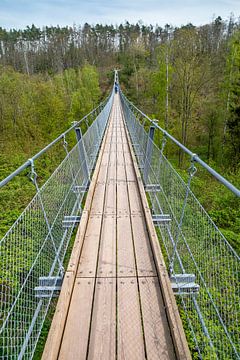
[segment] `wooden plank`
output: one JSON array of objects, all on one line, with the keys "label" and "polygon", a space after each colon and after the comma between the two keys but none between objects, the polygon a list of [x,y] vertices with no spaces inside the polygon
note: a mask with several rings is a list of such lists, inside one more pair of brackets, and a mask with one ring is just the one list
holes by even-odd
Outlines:
[{"label": "wooden plank", "polygon": [[164,260],[160,247],[158,239],[151,216],[151,212],[147,202],[147,200],[140,174],[135,156],[133,151],[128,133],[126,132],[130,148],[131,155],[133,160],[134,168],[136,174],[137,182],[142,201],[144,214],[147,228],[152,249],[161,288],[162,296],[163,294],[164,305],[166,310],[169,323],[169,326],[174,343],[175,351],[178,359],[183,360],[190,360],[191,356],[186,339],[176,302],[171,286]]},{"label": "wooden plank", "polygon": [[123,126],[122,130],[123,146],[123,155],[124,153],[126,171],[127,181],[136,181],[136,175],[134,169],[130,152],[125,131],[125,127]]},{"label": "wooden plank", "polygon": [[106,185],[106,194],[103,219],[102,226],[101,237],[99,253],[97,276],[102,277],[111,277],[116,276],[116,185],[112,182]]},{"label": "wooden plank", "polygon": [[106,182],[107,182],[106,187],[106,191],[104,209],[104,214],[115,214],[116,212],[116,152],[111,152],[110,157],[110,161],[108,170],[108,174]]},{"label": "wooden plank", "polygon": [[87,230],[85,236],[83,247],[78,268],[77,273],[77,277],[93,277],[96,275],[96,271],[98,251],[99,242],[102,223],[102,215],[90,215]]},{"label": "wooden plank", "polygon": [[[108,171],[106,181],[106,187],[104,207],[103,214],[104,212],[101,233],[101,239],[100,243],[98,265],[97,276],[102,277],[116,277],[116,143],[114,140],[116,133],[116,129],[114,124],[111,129],[111,133],[109,133],[109,137],[111,137],[111,150],[109,154],[108,153],[109,158]],[[114,122],[114,116],[111,121]]]},{"label": "wooden plank", "polygon": [[97,276],[104,277],[111,277],[116,276],[116,185],[112,183],[106,185],[106,194],[104,211],[102,227],[100,246],[99,252],[98,267]]},{"label": "wooden plank", "polygon": [[[130,206],[132,227],[137,267],[138,276],[156,276],[157,274],[151,247],[143,213],[141,198],[136,181],[128,181],[127,185],[128,185],[129,200]],[[126,170],[127,168],[130,166],[126,166]]]},{"label": "wooden plank", "polygon": [[136,359],[138,360],[145,359],[144,345],[143,332],[141,322],[140,308],[139,301],[137,285],[137,278],[118,278],[117,283],[118,292],[117,309],[117,320],[118,318],[117,329],[118,340],[117,343],[118,347],[117,349],[118,359],[122,359],[127,360]]},{"label": "wooden plank", "polygon": [[107,359],[115,359],[116,353],[116,141],[114,144],[114,133],[117,131],[113,125],[111,135],[112,142],[111,145],[111,152],[108,154],[109,160],[108,172],[106,182],[106,188],[103,220],[102,224],[100,246],[99,251],[97,277],[96,282],[93,309],[92,314],[91,331],[89,341],[89,348],[88,359],[106,360]]},{"label": "wooden plank", "polygon": [[118,215],[117,218],[117,274],[119,277],[126,276],[136,276],[136,271],[134,253],[133,249],[131,225],[130,221],[129,214],[125,215]]},{"label": "wooden plank", "polygon": [[[119,126],[118,125],[117,132],[117,180],[122,182],[124,181],[126,182],[125,163],[123,153],[122,134],[122,128]],[[120,112],[118,115],[118,121],[121,121]]]},{"label": "wooden plank", "polygon": [[143,215],[142,203],[140,194],[138,189],[136,177],[135,178],[136,181],[128,181],[129,199],[131,209],[131,213],[134,214],[141,214]]},{"label": "wooden plank", "polygon": [[106,173],[105,176],[101,178],[103,180],[98,180],[96,186],[92,203],[91,212],[91,214],[103,214],[104,198],[106,183]]},{"label": "wooden plank", "polygon": [[61,343],[63,332],[65,325],[68,310],[75,278],[74,273],[70,271],[65,273],[64,280],[61,291],[61,294],[58,301],[54,316],[49,333],[47,339],[42,357],[42,360],[50,360],[57,359]]},{"label": "wooden plank", "polygon": [[120,181],[126,181],[125,170],[125,166],[123,160],[119,159],[122,155],[121,151],[118,151],[117,154],[118,158],[117,163],[117,180]]},{"label": "wooden plank", "polygon": [[118,276],[136,276],[135,260],[134,256],[134,252],[132,238],[132,233],[130,217],[130,212],[126,179],[124,159],[122,152],[122,144],[119,142],[117,145],[118,150],[117,155],[117,164],[119,163],[118,159],[120,158],[120,161],[124,164],[121,166],[117,165],[117,254],[118,272]]},{"label": "wooden plank", "polygon": [[[91,277],[96,276],[99,244],[101,233],[102,226],[105,201],[106,184],[108,173],[108,167],[110,160],[110,156],[111,144],[109,150],[102,156],[105,157],[106,164],[103,166],[101,165],[96,185],[89,218],[89,221],[86,233],[79,265],[77,275],[79,277]],[[108,132],[107,139],[111,138],[112,134],[112,125]]]},{"label": "wooden plank", "polygon": [[126,168],[127,180],[132,182],[135,181],[136,181],[136,177],[133,166],[129,161],[129,160],[126,159]]},{"label": "wooden plank", "polygon": [[111,148],[110,155],[109,172],[108,178],[111,179],[116,177],[116,143],[113,143]]},{"label": "wooden plank", "polygon": [[157,276],[157,274],[153,256],[151,246],[149,240],[144,217],[139,215],[131,214],[132,227],[134,242],[135,251],[137,267],[137,272],[138,276]]},{"label": "wooden plank", "polygon": [[[117,177],[117,213],[119,216],[122,215],[129,215],[130,213],[129,203],[128,196],[128,192],[127,185],[126,181],[120,180]],[[123,171],[125,171],[124,169],[123,167]]]},{"label": "wooden plank", "polygon": [[94,301],[93,312],[91,327],[91,333],[90,338],[88,359],[105,360],[114,360],[116,357],[116,278],[101,278],[96,280],[96,285]]},{"label": "wooden plank", "polygon": [[95,279],[78,278],[75,283],[72,297],[63,337],[59,354],[58,359],[67,360],[85,360],[86,358],[88,342],[90,321],[91,315],[94,284]]},{"label": "wooden plank", "polygon": [[72,251],[67,268],[67,271],[71,271],[75,273],[76,273],[79,261],[81,251],[87,226],[87,225],[89,218],[89,211],[84,210],[81,215],[81,219],[76,237],[73,247]]},{"label": "wooden plank", "polygon": [[144,328],[144,333],[146,346],[147,360],[156,360],[160,359],[163,360],[176,359],[176,356],[167,318],[161,292],[160,293],[159,281],[157,277],[148,277],[139,279],[139,284],[141,303],[143,324]]},{"label": "wooden plank", "polygon": [[117,262],[118,268],[117,291],[117,314],[118,324],[117,322],[118,347],[117,351],[118,359],[145,359],[143,331],[141,321],[141,316],[137,282],[134,252],[132,236],[132,231],[130,217],[130,212],[125,164],[123,149],[123,143],[125,140],[123,136],[124,131],[121,114],[119,114],[120,128],[120,136],[118,137],[117,150],[117,214]]}]

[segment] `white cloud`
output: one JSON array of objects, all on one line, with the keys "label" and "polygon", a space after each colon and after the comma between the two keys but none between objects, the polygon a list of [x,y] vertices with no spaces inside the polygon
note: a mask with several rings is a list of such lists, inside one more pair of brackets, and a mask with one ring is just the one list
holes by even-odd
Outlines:
[{"label": "white cloud", "polygon": [[197,25],[206,23],[210,21],[214,15],[219,15],[226,19],[232,11],[236,16],[240,16],[240,0],[172,0],[171,2],[167,0],[70,0],[0,0],[0,26],[10,28],[17,28],[24,27],[33,23],[38,26],[49,25],[70,25],[77,23],[118,23],[125,21],[136,22],[141,19],[146,23],[158,24],[163,26],[167,23],[174,25],[179,25],[191,22]]}]

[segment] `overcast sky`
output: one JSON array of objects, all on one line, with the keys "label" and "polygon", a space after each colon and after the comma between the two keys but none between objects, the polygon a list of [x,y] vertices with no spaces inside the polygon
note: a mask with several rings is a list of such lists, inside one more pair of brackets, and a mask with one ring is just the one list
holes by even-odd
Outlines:
[{"label": "overcast sky", "polygon": [[82,24],[86,22],[93,24],[99,23],[106,24],[118,24],[127,20],[134,23],[140,20],[147,24],[158,24],[163,27],[166,23],[177,26],[191,22],[195,25],[205,24],[211,21],[213,17],[220,16],[224,19],[228,19],[232,12],[237,19],[240,15],[240,0],[0,0],[0,26],[7,28],[23,28],[33,23],[37,26],[41,27],[44,25],[55,25],[59,24],[60,26],[78,24]]}]

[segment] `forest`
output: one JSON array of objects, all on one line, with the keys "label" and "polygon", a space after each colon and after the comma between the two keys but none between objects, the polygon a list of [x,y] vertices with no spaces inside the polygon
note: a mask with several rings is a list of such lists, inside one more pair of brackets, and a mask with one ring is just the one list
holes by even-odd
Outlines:
[{"label": "forest", "polygon": [[[146,25],[141,21],[135,24],[125,23],[118,25],[85,24],[68,27],[44,27],[40,29],[33,25],[21,30],[15,29],[7,30],[0,27],[0,174],[1,180],[28,158],[69,127],[72,121],[79,119],[96,106],[111,90],[114,67],[119,70],[120,85],[123,91],[131,101],[179,140],[229,180],[236,186],[240,187],[240,22],[231,16],[227,22],[217,17],[208,24],[196,27],[191,23],[180,27],[151,25]],[[235,249],[240,250],[240,203],[234,196],[205,173],[199,169],[193,184],[194,190],[203,205]],[[20,179],[0,191],[0,235],[3,235],[27,203],[33,192],[31,186]],[[167,151],[174,165],[181,172],[189,166],[189,160],[168,144]],[[52,158],[42,162],[41,178],[47,178],[56,161],[57,153]]]}]

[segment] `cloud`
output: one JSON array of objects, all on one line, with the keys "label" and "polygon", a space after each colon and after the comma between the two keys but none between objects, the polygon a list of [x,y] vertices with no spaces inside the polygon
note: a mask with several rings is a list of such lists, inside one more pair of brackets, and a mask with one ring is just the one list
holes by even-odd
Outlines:
[{"label": "cloud", "polygon": [[0,0],[0,26],[8,28],[22,28],[33,23],[37,26],[52,25],[71,25],[74,23],[81,24],[87,22],[91,24],[96,23],[119,23],[127,20],[131,22],[136,22],[141,19],[146,23],[158,24],[163,26],[167,23],[177,25],[185,24],[191,22],[197,25],[209,22],[214,14],[227,18],[232,11],[236,16],[240,16],[240,0],[172,0],[171,2],[167,0],[70,0]]}]

